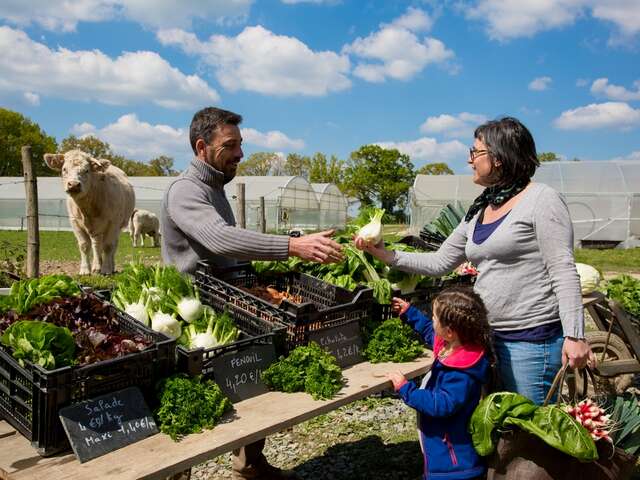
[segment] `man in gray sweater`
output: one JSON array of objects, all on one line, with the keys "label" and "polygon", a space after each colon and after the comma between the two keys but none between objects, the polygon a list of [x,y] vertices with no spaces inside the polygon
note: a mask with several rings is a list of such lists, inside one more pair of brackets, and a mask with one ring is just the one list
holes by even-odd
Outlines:
[{"label": "man in gray sweater", "polygon": [[[190,140],[195,156],[188,168],[170,184],[163,198],[161,214],[162,254],[164,262],[176,266],[180,271],[194,274],[198,260],[207,260],[219,266],[235,265],[238,261],[261,260],[285,260],[291,255],[307,260],[326,263],[340,261],[342,257],[341,246],[330,238],[334,231],[329,231],[293,238],[283,235],[262,234],[236,227],[233,212],[224,192],[224,185],[235,177],[238,165],[243,156],[241,145],[242,141],[239,125],[243,119],[240,115],[213,107],[198,111],[193,117],[190,128]],[[262,452],[265,443],[264,439],[234,451],[234,479],[273,479],[296,478],[294,473],[281,470],[268,464]]]}]

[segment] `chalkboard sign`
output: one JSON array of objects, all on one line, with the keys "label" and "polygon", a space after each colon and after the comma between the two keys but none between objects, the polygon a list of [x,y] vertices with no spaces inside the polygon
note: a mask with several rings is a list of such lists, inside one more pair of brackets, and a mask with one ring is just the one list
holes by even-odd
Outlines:
[{"label": "chalkboard sign", "polygon": [[237,402],[267,392],[268,389],[262,380],[262,372],[276,360],[275,347],[271,344],[260,345],[256,344],[240,350],[227,353],[212,360],[213,373],[214,379],[226,396],[233,402]]},{"label": "chalkboard sign", "polygon": [[346,367],[361,362],[363,359],[361,353],[363,346],[359,324],[356,320],[352,322],[323,330],[314,331],[309,333],[309,341],[313,341],[317,343],[336,357],[338,364],[342,367]]},{"label": "chalkboard sign", "polygon": [[137,387],[130,387],[113,393],[93,398],[59,410],[60,419],[77,458],[82,463],[143,439],[158,433],[158,429],[140,391]]}]

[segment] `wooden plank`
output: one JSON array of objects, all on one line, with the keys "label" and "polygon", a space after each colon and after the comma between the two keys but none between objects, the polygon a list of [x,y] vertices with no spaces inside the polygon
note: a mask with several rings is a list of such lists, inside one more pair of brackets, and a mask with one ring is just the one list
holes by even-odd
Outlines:
[{"label": "wooden plank", "polygon": [[626,337],[626,340],[632,348],[632,353],[638,358],[640,358],[640,336],[634,326],[628,314],[619,303],[613,300],[609,300],[609,305],[617,319],[619,325]]},{"label": "wooden plank", "polygon": [[612,377],[623,374],[640,373],[640,362],[635,359],[624,359],[622,360],[612,360],[601,363],[594,369],[595,373],[604,377]]},{"label": "wooden plank", "polygon": [[[386,378],[386,372],[400,370],[406,377],[411,378],[424,374],[432,364],[432,356],[430,351],[425,356],[408,363],[396,364],[390,363],[372,364],[364,362],[345,369],[343,373],[347,384],[334,399],[323,401],[315,401],[306,393],[287,394],[279,392],[271,392],[245,400],[235,405],[235,410],[212,430],[189,436],[176,443],[164,434],[156,435],[83,464],[79,463],[72,454],[46,458],[39,457],[25,438],[18,434],[0,438],[0,478],[7,480],[46,479],[67,480],[99,480],[159,479],[181,471],[249,443],[390,387],[391,383]],[[5,431],[7,426],[5,422],[0,422],[0,432]]]}]

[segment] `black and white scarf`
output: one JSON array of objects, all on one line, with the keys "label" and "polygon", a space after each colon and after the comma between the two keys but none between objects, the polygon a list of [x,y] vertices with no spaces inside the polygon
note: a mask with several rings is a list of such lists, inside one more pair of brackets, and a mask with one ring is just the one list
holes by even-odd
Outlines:
[{"label": "black and white scarf", "polygon": [[530,179],[526,178],[518,181],[511,185],[507,186],[500,186],[498,185],[489,187],[484,190],[481,195],[476,198],[466,214],[465,221],[468,222],[473,218],[475,214],[490,204],[494,206],[500,206],[513,197],[525,189],[530,182]]}]

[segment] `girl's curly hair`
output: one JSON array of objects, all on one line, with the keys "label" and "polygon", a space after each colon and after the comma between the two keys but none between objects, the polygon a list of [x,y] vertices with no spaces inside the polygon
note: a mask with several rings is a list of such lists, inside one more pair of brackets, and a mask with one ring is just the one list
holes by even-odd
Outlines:
[{"label": "girl's curly hair", "polygon": [[469,287],[458,286],[445,289],[433,299],[433,312],[438,318],[439,323],[444,327],[448,327],[458,334],[461,344],[475,344],[483,347],[489,356],[493,358],[492,336],[487,317],[487,310],[480,296]]}]

